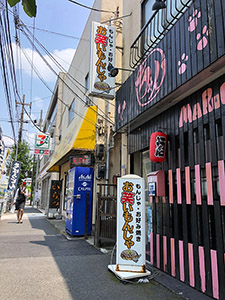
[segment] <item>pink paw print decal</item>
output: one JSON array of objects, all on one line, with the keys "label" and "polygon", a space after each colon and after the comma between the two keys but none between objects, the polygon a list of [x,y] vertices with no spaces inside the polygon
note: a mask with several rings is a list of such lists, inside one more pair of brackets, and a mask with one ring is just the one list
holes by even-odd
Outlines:
[{"label": "pink paw print decal", "polygon": [[123,119],[123,114],[126,107],[126,103],[124,99],[123,105],[119,104],[118,109],[118,113],[120,117],[119,118],[121,122]]},{"label": "pink paw print decal", "polygon": [[188,31],[191,32],[195,30],[197,26],[198,18],[202,17],[201,16],[201,11],[198,11],[197,9],[193,12],[192,16],[189,16],[188,20],[189,22]]},{"label": "pink paw print decal", "polygon": [[202,36],[199,32],[196,37],[196,38],[198,42],[197,45],[197,50],[201,51],[202,50],[206,47],[208,43],[208,39],[209,31],[206,25],[205,25],[202,30]]},{"label": "pink paw print decal", "polygon": [[180,61],[178,61],[178,65],[179,69],[178,67],[178,72],[180,75],[184,73],[186,71],[187,67],[186,62],[187,62],[189,57],[184,53],[183,53]]}]

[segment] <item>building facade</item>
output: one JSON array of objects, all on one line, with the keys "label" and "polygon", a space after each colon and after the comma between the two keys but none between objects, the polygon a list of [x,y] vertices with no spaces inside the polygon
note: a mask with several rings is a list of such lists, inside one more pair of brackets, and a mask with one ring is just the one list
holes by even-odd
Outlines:
[{"label": "building facade", "polygon": [[[66,210],[68,171],[76,164],[88,162],[88,165],[94,169],[94,183],[92,215],[92,223],[95,224],[96,198],[99,183],[103,183],[112,182],[114,174],[116,177],[119,173],[120,164],[112,150],[119,147],[117,139],[113,137],[115,117],[114,113],[115,103],[114,97],[108,98],[101,92],[99,95],[90,95],[89,88],[91,78],[90,71],[90,52],[91,44],[90,39],[92,22],[96,22],[102,24],[101,29],[103,33],[99,41],[104,45],[104,28],[109,25],[115,27],[115,37],[117,48],[115,51],[115,62],[119,67],[121,63],[122,34],[121,31],[121,24],[117,17],[122,14],[122,0],[110,1],[95,0],[93,7],[95,10],[91,11],[70,66],[68,72],[58,79],[52,101],[49,107],[49,112],[53,111],[54,106],[57,112],[56,117],[55,129],[52,133],[52,136],[55,141],[54,146],[54,150],[51,156],[45,159],[40,172],[43,183],[42,194],[45,194],[48,189],[48,199],[50,194],[50,181],[53,179],[51,174],[58,174],[55,175],[60,182],[61,189],[60,200],[60,212],[66,218]],[[109,62],[106,63],[101,61],[99,76],[104,73],[108,73],[107,67]],[[51,127],[48,128],[49,121],[46,119],[45,131],[51,133]],[[114,86],[110,90],[115,91],[117,88],[117,83],[120,83],[120,76]],[[104,56],[104,47],[103,50],[101,58]],[[44,201],[44,206],[48,202]]]},{"label": "building facade", "polygon": [[[225,169],[224,165],[225,155],[225,72],[224,64],[225,58],[225,25],[224,21],[225,5],[222,0],[213,0],[207,1],[169,0],[165,1],[166,7],[152,12],[152,6],[156,1],[147,0],[139,1],[132,0],[123,2],[123,15],[130,15],[123,22],[123,68],[133,68],[132,74],[123,71],[123,84],[116,94],[116,133],[120,139],[121,173],[132,173],[143,176],[146,182],[147,248],[147,260],[154,266],[191,286],[216,299],[223,299],[225,295],[224,279],[225,275]],[[164,132],[167,137],[167,142],[156,142],[157,151],[166,150],[165,159],[161,162],[151,161],[149,156],[150,138],[154,132]],[[150,189],[153,177],[155,184],[154,194]],[[164,177],[156,177],[160,170]]]}]

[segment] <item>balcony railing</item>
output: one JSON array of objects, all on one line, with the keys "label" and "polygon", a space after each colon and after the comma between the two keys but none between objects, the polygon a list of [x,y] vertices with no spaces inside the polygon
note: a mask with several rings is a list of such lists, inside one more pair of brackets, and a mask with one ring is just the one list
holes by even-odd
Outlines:
[{"label": "balcony railing", "polygon": [[166,34],[175,24],[182,16],[185,12],[191,5],[193,2],[193,0],[166,0],[166,8],[155,12],[150,19],[142,29],[140,33],[130,48],[130,67],[135,68],[140,64],[143,59],[147,56],[164,37]]}]

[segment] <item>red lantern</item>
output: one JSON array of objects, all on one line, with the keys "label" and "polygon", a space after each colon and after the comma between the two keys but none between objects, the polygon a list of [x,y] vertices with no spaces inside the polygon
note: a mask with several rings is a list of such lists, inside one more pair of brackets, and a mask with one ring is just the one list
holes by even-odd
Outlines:
[{"label": "red lantern", "polygon": [[167,135],[162,132],[158,131],[160,132],[155,132],[151,134],[150,143],[149,153],[150,155],[150,160],[154,162],[163,162],[165,158],[166,152]]}]

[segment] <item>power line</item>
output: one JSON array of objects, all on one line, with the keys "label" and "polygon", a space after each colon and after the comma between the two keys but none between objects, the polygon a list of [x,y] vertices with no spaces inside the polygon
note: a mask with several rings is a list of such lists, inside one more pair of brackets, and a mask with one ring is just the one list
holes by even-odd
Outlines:
[{"label": "power line", "polygon": [[88,9],[94,11],[100,12],[111,13],[116,13],[114,11],[110,11],[102,10],[87,6],[76,1],[72,0],[68,0],[68,1],[80,6]]},{"label": "power line", "polygon": [[[23,22],[18,17],[18,26],[30,42],[40,56],[56,76],[58,76],[58,74],[51,66],[43,56],[38,49],[34,44],[28,35],[24,30],[25,28],[31,37],[32,35],[32,34]],[[86,87],[82,85],[79,81],[72,77],[58,62],[46,48],[41,44],[37,38],[33,37],[33,38],[36,42],[45,52],[52,60],[57,66],[60,69],[64,72],[67,73],[68,77],[73,80],[83,88],[87,91]],[[107,114],[98,107],[98,110],[102,112],[102,114],[100,114],[97,110],[97,114],[101,116],[104,119],[113,125],[115,124],[109,119]],[[76,96],[86,105],[85,101],[72,89],[71,88],[66,82],[61,79],[64,84],[72,91],[72,93]],[[83,95],[88,98],[88,99],[92,105],[95,105],[93,101],[90,97],[86,96],[85,92],[83,92],[72,80],[72,82]]]},{"label": "power line", "polygon": [[[87,96],[85,94],[73,81],[74,81],[81,86],[86,90],[87,90],[85,86],[82,85],[79,81],[74,78],[69,74],[66,71],[51,54],[35,37],[35,40],[39,45],[48,55],[58,67],[59,68],[66,73],[67,73],[68,77],[68,78],[72,79],[72,82],[82,94],[88,98],[92,104],[94,104],[93,100]],[[58,76],[58,74],[56,72],[43,56],[35,45],[34,46],[34,47],[37,52],[44,61],[56,76]],[[63,82],[73,94],[79,98],[84,104],[86,104],[84,100],[69,86],[66,82],[61,79]],[[26,27],[23,23],[22,25],[23,25],[21,30],[25,35],[32,45],[32,41],[28,35],[24,30],[24,28],[27,30],[30,35],[32,35],[29,30]],[[102,115],[97,112],[97,114],[104,118],[107,121],[114,125],[113,123],[104,112],[100,109],[99,110],[104,114]]]},{"label": "power line", "polygon": [[[74,39],[79,40],[85,41],[89,42],[91,40],[82,38],[69,35],[57,32],[51,31],[44,29],[36,27],[35,26],[35,30],[36,30],[48,33],[54,34],[56,35],[65,37]],[[34,29],[34,27],[29,25],[25,25],[29,28]]]}]

